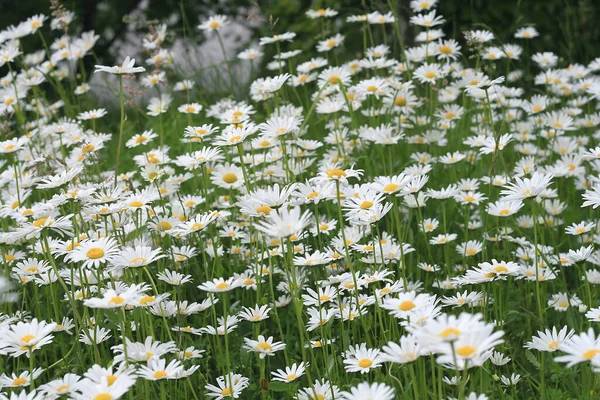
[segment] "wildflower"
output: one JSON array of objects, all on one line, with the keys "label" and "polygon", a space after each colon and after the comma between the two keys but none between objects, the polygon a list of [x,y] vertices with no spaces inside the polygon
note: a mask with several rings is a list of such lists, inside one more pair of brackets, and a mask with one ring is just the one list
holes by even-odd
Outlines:
[{"label": "wildflower", "polygon": [[278,369],[277,371],[272,372],[273,380],[282,382],[289,383],[296,380],[304,375],[306,367],[308,367],[309,363],[301,362],[297,364],[295,363],[290,367],[285,367],[285,370]]},{"label": "wildflower", "polygon": [[261,359],[267,356],[273,356],[275,352],[279,351],[285,348],[286,345],[281,342],[273,342],[273,337],[266,338],[262,335],[258,335],[258,340],[252,340],[244,337],[245,344],[244,348],[251,352],[258,352]]},{"label": "wildflower", "polygon": [[95,65],[95,72],[107,72],[113,74],[121,75],[126,74],[132,74],[146,71],[144,67],[134,67],[135,59],[131,59],[128,55],[121,65],[111,67],[99,65]]}]

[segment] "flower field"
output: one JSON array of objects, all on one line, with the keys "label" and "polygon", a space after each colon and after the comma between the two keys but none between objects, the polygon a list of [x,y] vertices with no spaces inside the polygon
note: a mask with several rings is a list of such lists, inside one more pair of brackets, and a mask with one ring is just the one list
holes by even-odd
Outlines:
[{"label": "flower field", "polygon": [[[220,45],[219,96],[204,89],[211,82],[189,74],[169,47],[173,38],[166,25],[149,25],[140,37],[139,50],[106,66],[93,51],[99,35],[70,28],[75,15],[53,0],[51,9],[0,31],[0,255],[0,399],[224,399],[373,400],[412,399],[594,399],[600,397],[600,300],[597,287],[600,282],[600,227],[596,209],[600,204],[600,57],[586,64],[568,63],[551,49],[536,53],[530,47],[542,33],[527,24],[512,32],[492,32],[478,26],[450,37],[436,0],[413,0],[407,17],[389,1],[386,10],[365,8],[363,14],[317,7],[299,16],[318,39],[316,46],[300,50],[298,35],[270,17],[251,46],[234,55],[224,44],[223,37],[233,19],[216,14],[195,24],[195,31]],[[105,82],[110,104],[101,103],[92,82]],[[354,35],[359,52],[349,51],[348,35]],[[248,68],[249,81],[243,81],[239,68]],[[416,35],[406,42],[407,29]]]}]

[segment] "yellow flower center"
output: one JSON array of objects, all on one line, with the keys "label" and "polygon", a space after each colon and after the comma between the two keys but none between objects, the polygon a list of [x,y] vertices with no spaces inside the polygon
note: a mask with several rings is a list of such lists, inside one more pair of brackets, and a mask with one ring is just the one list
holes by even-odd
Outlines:
[{"label": "yellow flower center", "polygon": [[108,302],[108,304],[110,304],[119,305],[121,304],[126,300],[122,297],[117,295],[117,296],[112,297]]},{"label": "yellow flower center", "polygon": [[28,383],[28,380],[26,378],[20,377],[18,378],[17,378],[13,381],[13,385],[16,386],[20,386],[24,385]]},{"label": "yellow flower center", "polygon": [[429,71],[424,74],[424,75],[427,79],[431,79],[436,77],[436,73],[433,71]]},{"label": "yellow flower center", "polygon": [[230,286],[227,282],[222,282],[218,284],[214,287],[218,290],[223,290]]},{"label": "yellow flower center", "polygon": [[95,147],[93,144],[87,144],[82,147],[82,153],[87,153],[92,151],[96,148]]},{"label": "yellow flower center", "polygon": [[105,254],[104,250],[100,248],[96,247],[95,248],[91,248],[91,249],[87,251],[86,256],[90,259],[98,259],[102,258]]},{"label": "yellow flower center", "polygon": [[158,370],[160,371],[156,371],[153,375],[154,379],[160,379],[164,378],[168,375],[166,371],[162,370]]},{"label": "yellow flower center", "polygon": [[367,209],[371,208],[373,206],[373,202],[366,200],[361,203],[360,208],[364,210]]},{"label": "yellow flower center", "polygon": [[268,205],[265,205],[258,207],[256,211],[260,214],[270,215],[271,209],[272,211],[271,207],[267,206]]},{"label": "yellow flower center", "polygon": [[446,328],[446,329],[442,331],[439,335],[440,337],[445,338],[452,336],[459,336],[461,333],[461,331],[455,328]]},{"label": "yellow flower center", "polygon": [[107,393],[101,393],[97,395],[92,399],[95,400],[111,400],[113,399],[112,395],[111,395]]},{"label": "yellow flower center", "polygon": [[225,183],[231,184],[235,183],[238,179],[238,178],[235,174],[230,172],[231,173],[228,173],[224,174],[222,178]]},{"label": "yellow flower center", "polygon": [[446,45],[442,45],[444,46],[440,46],[439,51],[444,54],[448,55],[452,53],[452,49],[448,46]]},{"label": "yellow flower center", "polygon": [[59,394],[66,391],[70,389],[70,386],[68,385],[63,385],[61,386],[56,389],[57,393],[59,393]]},{"label": "yellow flower center", "polygon": [[475,347],[469,346],[462,346],[456,350],[456,352],[459,356],[464,357],[466,358],[471,356],[475,353],[477,349]]},{"label": "yellow flower center", "polygon": [[145,296],[141,299],[140,300],[140,304],[145,305],[154,301],[155,301],[155,297],[151,296]]},{"label": "yellow flower center", "polygon": [[336,178],[338,179],[342,177],[345,177],[346,175],[345,171],[340,169],[333,169],[327,171],[327,176],[330,178]]},{"label": "yellow flower center", "polygon": [[211,29],[215,29],[219,28],[221,24],[217,21],[214,21],[210,23],[209,26]]},{"label": "yellow flower center", "polygon": [[24,343],[28,343],[34,339],[35,339],[35,336],[33,335],[24,335],[20,340],[20,342]]},{"label": "yellow flower center", "polygon": [[408,311],[416,307],[416,304],[412,301],[408,300],[404,300],[398,307],[398,309],[404,311]]},{"label": "yellow flower center", "polygon": [[47,218],[45,217],[41,218],[40,218],[34,221],[32,224],[34,227],[39,228],[43,227],[47,220]]},{"label": "yellow flower center", "polygon": [[362,360],[358,361],[358,365],[362,368],[367,368],[371,367],[373,363],[372,362],[370,359],[360,359]]},{"label": "yellow flower center", "polygon": [[261,342],[256,345],[256,347],[259,349],[263,351],[270,351],[272,350],[272,346],[269,343],[265,342]]},{"label": "yellow flower center", "polygon": [[231,388],[227,387],[225,388],[221,391],[221,395],[224,396],[226,396],[231,395],[232,391]]},{"label": "yellow flower center", "polygon": [[158,225],[157,224],[158,230],[165,231],[165,230],[169,230],[173,227],[172,226],[169,222],[165,221],[161,221]]},{"label": "yellow flower center", "polygon": [[588,360],[593,358],[600,354],[600,350],[598,349],[590,349],[583,354],[583,358]]}]

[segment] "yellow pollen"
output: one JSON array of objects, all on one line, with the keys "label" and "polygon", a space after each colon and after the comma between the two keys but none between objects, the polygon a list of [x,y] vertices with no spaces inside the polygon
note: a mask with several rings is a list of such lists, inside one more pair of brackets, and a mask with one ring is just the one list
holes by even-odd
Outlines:
[{"label": "yellow pollen", "polygon": [[232,391],[231,388],[227,387],[225,388],[221,391],[221,395],[224,396],[226,396],[231,395]]},{"label": "yellow pollen", "polygon": [[95,248],[91,248],[91,249],[87,251],[86,256],[90,259],[99,259],[103,257],[105,253],[103,249],[96,247]]},{"label": "yellow pollen", "polygon": [[444,117],[447,119],[451,119],[456,117],[456,114],[451,112],[449,112],[444,115]]},{"label": "yellow pollen", "polygon": [[217,21],[214,21],[210,23],[209,26],[211,29],[215,29],[219,28],[221,24]]},{"label": "yellow pollen", "polygon": [[260,214],[270,215],[271,209],[272,211],[271,207],[267,206],[268,205],[265,205],[258,207],[256,211]]},{"label": "yellow pollen", "polygon": [[370,92],[375,92],[377,91],[377,87],[373,85],[371,85],[367,87],[367,91]]},{"label": "yellow pollen", "polygon": [[227,282],[222,282],[218,284],[214,287],[218,290],[223,290],[230,286]]},{"label": "yellow pollen", "polygon": [[340,169],[333,169],[327,171],[327,176],[330,178],[334,178],[338,179],[342,177],[345,177],[346,175],[345,171]]},{"label": "yellow pollen", "polygon": [[93,144],[87,144],[82,147],[82,153],[87,153],[92,151],[96,148],[95,147]]},{"label": "yellow pollen", "polygon": [[504,216],[506,216],[510,214],[510,210],[508,209],[502,209],[499,213],[499,215]]},{"label": "yellow pollen", "polygon": [[108,304],[110,304],[119,305],[121,304],[126,300],[122,297],[117,295],[117,296],[112,297],[109,301]]},{"label": "yellow pollen", "polygon": [[587,351],[582,355],[584,359],[588,359],[588,360],[593,358],[600,354],[600,350],[598,349],[591,349]]},{"label": "yellow pollen", "polygon": [[67,385],[63,385],[61,386],[56,389],[57,393],[60,393],[65,391],[71,388]]},{"label": "yellow pollen", "polygon": [[557,348],[559,344],[559,342],[558,341],[555,341],[551,342],[548,346],[548,348],[553,350]]},{"label": "yellow pollen", "polygon": [[32,224],[34,227],[41,228],[46,223],[47,219],[46,217],[42,217],[44,218],[40,218],[34,221]]},{"label": "yellow pollen", "polygon": [[370,359],[361,359],[358,363],[358,365],[362,368],[367,368],[371,367],[373,363],[372,362]]},{"label": "yellow pollen", "polygon": [[340,76],[336,75],[333,75],[329,77],[328,82],[331,84],[338,84],[341,80]]},{"label": "yellow pollen", "polygon": [[407,300],[405,301],[403,301],[398,307],[399,310],[404,311],[408,311],[416,307],[416,305],[413,301]]},{"label": "yellow pollen", "polygon": [[228,173],[224,174],[222,178],[225,183],[231,184],[235,183],[238,179],[238,178],[235,174],[230,172],[231,173]]},{"label": "yellow pollen", "polygon": [[113,399],[112,395],[111,395],[107,393],[101,393],[97,395],[92,399],[95,400],[111,400]]},{"label": "yellow pollen", "polygon": [[440,45],[439,51],[444,54],[448,55],[452,53],[452,49],[448,46],[445,45],[441,46]]},{"label": "yellow pollen", "polygon": [[161,221],[157,226],[158,230],[162,231],[169,230],[173,227],[172,226],[169,222],[165,221]]},{"label": "yellow pollen", "polygon": [[472,202],[476,200],[474,196],[469,195],[464,198],[464,201],[468,202]]},{"label": "yellow pollen", "polygon": [[472,249],[467,249],[466,254],[466,255],[471,256],[476,254],[476,250],[471,248]]},{"label": "yellow pollen", "polygon": [[137,200],[132,202],[129,204],[129,206],[134,208],[138,208],[143,206],[143,203],[141,201]]},{"label": "yellow pollen", "polygon": [[532,108],[532,111],[536,113],[542,111],[543,109],[544,108],[540,105],[537,105]]},{"label": "yellow pollen", "polygon": [[24,385],[28,383],[28,380],[26,378],[20,377],[15,379],[14,378],[13,385],[16,386],[20,386]]},{"label": "yellow pollen", "polygon": [[28,343],[34,339],[35,339],[35,336],[33,335],[24,335],[20,340],[20,342],[24,343]]},{"label": "yellow pollen", "polygon": [[36,267],[34,266],[28,267],[30,268],[25,269],[25,272],[33,274],[35,274],[39,273],[40,270]]},{"label": "yellow pollen", "polygon": [[140,304],[145,305],[154,301],[155,301],[155,297],[151,296],[145,296],[141,299],[140,300]]},{"label": "yellow pollen", "polygon": [[261,342],[256,345],[257,348],[262,350],[265,351],[270,351],[272,350],[272,346],[269,343],[265,342]]},{"label": "yellow pollen", "polygon": [[498,273],[507,273],[508,271],[508,270],[505,266],[499,265],[501,266],[497,266],[493,269]]},{"label": "yellow pollen", "polygon": [[466,358],[471,356],[475,353],[477,349],[475,347],[469,346],[462,346],[456,350],[456,352],[459,356],[464,357]]},{"label": "yellow pollen", "polygon": [[367,209],[371,208],[373,206],[373,202],[366,200],[361,203],[360,208],[364,210]]},{"label": "yellow pollen", "polygon": [[429,71],[424,74],[424,75],[427,79],[431,79],[436,77],[436,73],[433,71]]},{"label": "yellow pollen", "polygon": [[168,375],[166,371],[162,370],[158,371],[156,371],[153,375],[154,379],[160,379],[164,378]]},{"label": "yellow pollen", "polygon": [[440,332],[439,336],[443,338],[446,338],[452,336],[459,336],[461,333],[461,331],[455,328],[446,328],[446,329],[441,332]]}]

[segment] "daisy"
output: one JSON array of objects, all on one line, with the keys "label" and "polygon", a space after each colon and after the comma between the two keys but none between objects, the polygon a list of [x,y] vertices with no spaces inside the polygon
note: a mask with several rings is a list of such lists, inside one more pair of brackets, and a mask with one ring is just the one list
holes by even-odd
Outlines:
[{"label": "daisy", "polygon": [[155,381],[165,379],[178,379],[183,375],[184,369],[179,360],[173,360],[166,366],[166,360],[152,357],[148,359],[148,366],[141,365],[137,373],[139,377],[149,380]]},{"label": "daisy", "polygon": [[539,34],[537,30],[533,27],[522,27],[517,30],[514,36],[515,38],[522,39],[532,39],[538,36],[539,36]]},{"label": "daisy", "polygon": [[314,383],[311,387],[306,387],[298,391],[297,396],[297,400],[331,400],[340,398],[340,390],[338,386],[332,384],[324,379],[320,381],[316,379]]},{"label": "daisy", "polygon": [[211,32],[215,31],[218,32],[221,28],[229,23],[227,20],[227,16],[221,15],[215,15],[204,20],[201,24],[197,26],[197,28],[204,31]]},{"label": "daisy", "polygon": [[114,289],[108,289],[102,294],[102,298],[90,298],[84,300],[84,305],[91,308],[122,308],[127,306],[132,303],[135,298],[142,292],[141,287],[137,285],[131,285],[130,287],[126,287],[118,292]]},{"label": "daisy", "polygon": [[230,373],[229,375],[217,377],[216,381],[217,385],[208,384],[204,387],[209,391],[205,396],[213,397],[217,400],[221,400],[227,397],[235,398],[239,398],[242,391],[248,387],[249,383],[249,379],[239,374]]},{"label": "daisy", "polygon": [[360,372],[363,374],[367,373],[372,369],[380,367],[382,361],[379,356],[380,350],[378,349],[368,349],[365,343],[352,347],[346,352],[349,353],[344,360],[345,368],[346,372]]},{"label": "daisy", "polygon": [[376,383],[362,382],[358,386],[350,388],[350,392],[341,392],[341,398],[347,400],[361,400],[368,399],[389,400],[393,400],[395,397],[393,388],[383,383]]},{"label": "daisy", "polygon": [[287,383],[294,381],[304,375],[306,369],[309,365],[309,363],[300,362],[299,364],[294,363],[291,367],[285,367],[285,370],[279,369],[275,372],[271,372],[274,381],[278,381],[282,382]]},{"label": "daisy", "polygon": [[538,331],[537,336],[532,336],[532,341],[526,343],[524,347],[528,349],[534,349],[539,351],[552,352],[559,350],[562,344],[570,340],[570,338],[575,334],[574,330],[568,330],[568,326],[565,326],[558,331],[556,327],[552,327],[552,330],[548,329],[544,331]]},{"label": "daisy", "polygon": [[440,25],[446,22],[442,16],[436,16],[436,9],[427,14],[419,14],[411,17],[409,22],[415,25],[430,28],[434,26]]},{"label": "daisy", "polygon": [[309,18],[314,19],[323,18],[334,17],[339,14],[338,13],[338,12],[329,8],[325,8],[327,9],[310,10],[306,11],[306,14]]},{"label": "daisy", "polygon": [[519,200],[509,201],[504,201],[500,200],[493,203],[488,203],[486,207],[486,212],[491,215],[499,217],[507,217],[516,213],[524,206],[523,202]]},{"label": "daisy", "polygon": [[390,362],[400,364],[404,364],[412,362],[425,353],[418,341],[414,336],[410,335],[400,337],[399,343],[390,342],[382,348],[382,352],[380,358],[383,362]]},{"label": "daisy", "polygon": [[242,318],[250,322],[259,322],[265,320],[269,318],[269,313],[272,309],[267,305],[261,306],[257,305],[253,308],[243,307],[242,311],[240,311],[238,315]]},{"label": "daisy", "polygon": [[228,189],[237,189],[242,187],[245,183],[242,168],[239,167],[233,164],[225,164],[215,167],[213,170],[210,178],[212,183],[220,187]]},{"label": "daisy", "polygon": [[123,247],[111,262],[114,265],[121,268],[133,268],[146,266],[157,260],[166,256],[165,254],[161,254],[162,250],[160,248],[154,249],[148,246],[138,246],[134,247]]},{"label": "daisy", "polygon": [[568,339],[561,343],[558,349],[567,354],[555,358],[554,361],[567,363],[567,367],[571,367],[582,362],[592,361],[600,357],[600,337],[597,337],[592,327],[587,332],[583,332],[580,334],[574,334]]},{"label": "daisy", "polygon": [[515,177],[515,182],[508,183],[505,187],[506,188],[499,193],[504,196],[503,201],[517,200],[521,200],[532,197],[535,197],[541,194],[552,182],[553,174],[543,174],[535,171],[531,176],[531,178],[523,178]]},{"label": "daisy", "polygon": [[320,52],[325,52],[329,51],[334,48],[342,45],[344,40],[344,36],[340,34],[336,34],[336,35],[322,41],[319,41],[317,45],[317,51]]},{"label": "daisy", "polygon": [[237,279],[231,277],[227,279],[221,278],[216,278],[211,281],[205,282],[197,287],[203,291],[214,293],[224,292],[232,290],[240,286],[241,282]]},{"label": "daisy", "polygon": [[75,248],[68,256],[71,261],[76,262],[82,262],[82,268],[98,268],[102,263],[112,262],[119,253],[118,244],[114,238],[106,237],[97,240],[87,239],[80,242],[78,247]]},{"label": "daisy", "polygon": [[192,283],[192,275],[185,275],[181,273],[167,269],[164,270],[164,271],[157,274],[158,279],[167,283],[174,286],[178,286],[182,285],[186,283]]},{"label": "daisy", "polygon": [[0,339],[0,348],[5,347],[1,350],[15,358],[23,354],[29,358],[32,352],[38,350],[43,346],[52,342],[53,337],[52,333],[58,324],[54,323],[47,323],[44,321],[39,321],[35,318],[29,322],[18,322],[14,325],[10,325],[7,330],[3,330],[2,339]]},{"label": "daisy", "polygon": [[128,55],[121,65],[111,67],[99,65],[95,65],[94,73],[99,72],[106,72],[119,75],[139,73],[145,71],[145,67],[134,67],[135,59],[131,59]]},{"label": "daisy", "polygon": [[414,72],[414,77],[424,84],[426,83],[435,84],[437,80],[441,79],[445,75],[439,64],[435,63],[431,64],[425,63],[418,67]]},{"label": "daisy", "polygon": [[198,103],[187,103],[189,104],[184,104],[178,107],[177,109],[180,113],[189,114],[199,114],[199,113],[203,108],[203,106]]},{"label": "daisy", "polygon": [[273,342],[273,337],[266,338],[262,335],[258,335],[258,340],[254,340],[246,338],[244,338],[245,345],[244,346],[245,349],[250,352],[258,352],[261,359],[265,358],[267,356],[271,356],[275,355],[275,352],[282,350],[287,346],[281,342]]}]

